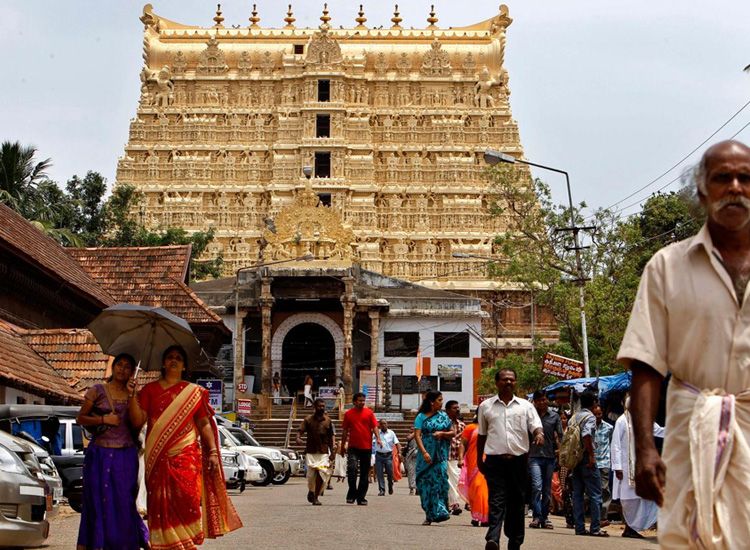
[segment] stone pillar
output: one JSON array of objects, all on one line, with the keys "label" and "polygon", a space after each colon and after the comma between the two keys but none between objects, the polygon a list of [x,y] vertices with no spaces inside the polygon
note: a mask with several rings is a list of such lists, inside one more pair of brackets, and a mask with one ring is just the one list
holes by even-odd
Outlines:
[{"label": "stone pillar", "polygon": [[245,354],[244,329],[244,322],[247,310],[238,308],[235,311],[234,349],[234,365],[233,369],[234,389],[234,408],[237,409],[237,399],[240,398],[239,391],[239,384],[244,381],[244,358]]},{"label": "stone pillar", "polygon": [[370,353],[371,357],[370,362],[370,370],[376,370],[377,368],[379,353],[379,332],[380,310],[370,310],[368,313],[370,320],[370,341],[371,349]]},{"label": "stone pillar", "polygon": [[342,381],[344,385],[347,397],[351,396],[353,392],[352,383],[352,342],[353,322],[355,302],[353,291],[354,278],[350,276],[341,278],[345,285],[345,291],[341,298],[344,316],[343,323],[344,345],[343,354],[342,377]]},{"label": "stone pillar", "polygon": [[263,277],[262,284],[260,301],[261,307],[262,331],[262,362],[261,383],[262,393],[267,396],[271,395],[272,371],[271,346],[272,342],[272,308],[274,301],[271,291],[271,286],[272,278]]}]

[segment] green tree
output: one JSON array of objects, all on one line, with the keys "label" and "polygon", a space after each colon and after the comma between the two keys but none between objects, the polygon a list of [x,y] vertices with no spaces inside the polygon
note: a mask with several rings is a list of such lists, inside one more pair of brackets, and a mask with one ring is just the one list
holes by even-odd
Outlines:
[{"label": "green tree", "polygon": [[4,203],[28,218],[30,213],[28,198],[35,187],[41,180],[46,179],[46,171],[51,165],[51,160],[47,159],[39,161],[35,159],[37,151],[34,146],[23,146],[18,142],[5,141],[0,146],[0,202]]},{"label": "green tree", "polygon": [[[580,252],[584,277],[591,279],[584,285],[590,365],[598,368],[602,375],[620,371],[616,357],[644,266],[655,251],[669,243],[689,236],[701,225],[702,219],[691,192],[684,189],[680,192],[654,195],[645,202],[639,214],[623,219],[614,212],[600,209],[587,219],[581,213],[586,204],[573,205],[573,222],[577,225],[594,225],[596,230],[584,236],[589,247]],[[533,290],[536,302],[550,309],[560,329],[560,344],[568,347],[567,356],[581,358],[582,354],[578,278],[572,233],[556,229],[572,226],[569,206],[553,204],[548,185],[539,180],[532,180],[525,169],[504,165],[490,169],[494,199],[491,207],[494,214],[503,217],[508,230],[496,238],[496,244],[505,259],[493,265],[491,274],[496,277],[521,283],[527,290]],[[533,367],[539,371],[541,360],[536,360]]]}]

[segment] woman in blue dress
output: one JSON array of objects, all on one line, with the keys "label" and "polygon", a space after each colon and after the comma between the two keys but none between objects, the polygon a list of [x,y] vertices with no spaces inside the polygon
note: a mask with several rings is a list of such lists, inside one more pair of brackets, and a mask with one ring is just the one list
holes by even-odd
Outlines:
[{"label": "woman in blue dress", "polygon": [[442,409],[443,399],[441,392],[428,391],[425,395],[414,424],[416,441],[419,450],[416,467],[416,482],[422,505],[426,518],[422,525],[429,525],[434,522],[441,522],[449,519],[450,513],[447,507],[449,487],[447,469],[447,464],[451,439],[456,435],[450,419]]}]

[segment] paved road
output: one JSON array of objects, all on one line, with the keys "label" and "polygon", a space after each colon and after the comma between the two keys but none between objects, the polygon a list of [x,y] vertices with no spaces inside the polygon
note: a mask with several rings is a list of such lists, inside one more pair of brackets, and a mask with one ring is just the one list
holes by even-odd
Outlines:
[{"label": "paved road", "polygon": [[[420,525],[423,519],[418,497],[409,496],[405,480],[396,484],[394,495],[381,497],[372,494],[372,484],[367,508],[345,504],[345,484],[334,484],[334,490],[322,496],[323,507],[313,507],[305,501],[306,485],[303,479],[294,478],[285,485],[262,488],[250,487],[242,494],[232,493],[232,497],[245,525],[242,529],[219,539],[206,542],[203,548],[214,550],[237,550],[251,547],[262,549],[269,548],[342,550],[365,549],[428,549],[443,550],[484,548],[484,529],[471,527],[467,512],[445,523],[426,527]],[[620,549],[635,550],[656,550],[655,540],[642,541],[621,538],[622,527],[612,525],[607,529],[612,536],[607,539],[594,539],[575,536],[571,530],[565,528],[560,518],[553,517],[556,528],[552,530],[527,530],[524,549],[553,550],[579,549],[589,545],[592,550]],[[72,550],[75,546],[79,516],[65,509],[52,522],[48,550]],[[500,548],[506,548],[504,540]]]}]

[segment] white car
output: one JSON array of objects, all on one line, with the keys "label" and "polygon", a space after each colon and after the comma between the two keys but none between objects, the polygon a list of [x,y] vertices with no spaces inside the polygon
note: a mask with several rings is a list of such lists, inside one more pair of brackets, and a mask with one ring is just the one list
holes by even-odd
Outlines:
[{"label": "white car", "polygon": [[[292,449],[278,449],[287,460],[289,468],[283,472],[277,472],[272,479],[272,483],[279,485],[286,483],[290,477],[298,474],[301,469],[300,455]],[[225,425],[226,429],[243,445],[258,446],[263,446],[247,431],[238,427]]]},{"label": "white car", "polygon": [[223,426],[218,426],[219,432],[219,441],[220,447],[243,452],[247,455],[256,458],[264,471],[262,478],[257,481],[251,481],[252,485],[264,486],[270,484],[277,473],[282,473],[287,471],[289,467],[287,460],[279,450],[271,448],[259,446],[244,445],[240,442]]},{"label": "white car", "polygon": [[257,459],[244,453],[241,454],[246,462],[246,470],[245,477],[248,482],[258,482],[264,479],[265,475],[265,472],[263,468],[260,464]]}]

